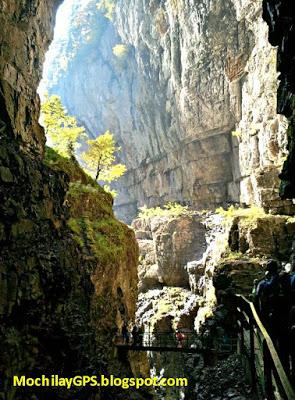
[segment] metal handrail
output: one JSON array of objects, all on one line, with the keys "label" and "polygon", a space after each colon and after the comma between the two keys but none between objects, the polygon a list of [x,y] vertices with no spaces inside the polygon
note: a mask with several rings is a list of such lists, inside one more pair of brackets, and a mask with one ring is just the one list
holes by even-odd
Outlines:
[{"label": "metal handrail", "polygon": [[274,398],[272,379],[272,373],[277,382],[282,390],[284,395],[287,400],[295,400],[295,392],[288,378],[273,342],[271,338],[260,319],[255,308],[254,304],[241,295],[236,295],[237,303],[237,317],[240,323],[241,329],[241,339],[242,343],[240,347],[245,348],[244,343],[244,327],[249,331],[250,351],[249,355],[252,380],[254,380],[257,373],[256,368],[255,359],[254,336],[259,330],[264,347],[262,351],[262,355],[264,370],[264,389],[268,400]]}]

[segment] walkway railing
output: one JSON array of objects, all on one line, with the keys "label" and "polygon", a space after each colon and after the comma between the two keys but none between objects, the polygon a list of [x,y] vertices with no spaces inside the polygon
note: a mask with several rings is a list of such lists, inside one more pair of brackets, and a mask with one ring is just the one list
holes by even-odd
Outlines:
[{"label": "walkway railing", "polygon": [[239,347],[240,353],[244,355],[248,361],[251,373],[252,387],[268,400],[295,400],[295,393],[293,388],[290,383],[272,340],[261,321],[253,304],[247,300],[244,296],[237,295],[237,314],[239,329]]},{"label": "walkway railing", "polygon": [[184,336],[182,341],[177,340],[175,332],[159,332],[147,332],[135,338],[131,338],[127,344],[121,336],[116,337],[115,342],[116,347],[128,350],[141,351],[168,351],[194,353],[215,353],[221,355],[231,354],[237,351],[237,340],[234,338],[229,338],[215,342],[212,348],[204,348],[197,333],[196,332],[188,331],[181,332]]},{"label": "walkway railing", "polygon": [[198,351],[198,344],[199,342],[197,334],[193,332],[183,332],[183,340],[178,341],[174,332],[155,332],[148,332],[140,334],[133,338],[130,338],[128,342],[124,341],[122,337],[118,336],[115,340],[115,345],[118,347],[123,347],[127,349],[132,350],[138,351],[142,350],[149,351],[147,350],[156,351],[189,351],[194,352]]}]

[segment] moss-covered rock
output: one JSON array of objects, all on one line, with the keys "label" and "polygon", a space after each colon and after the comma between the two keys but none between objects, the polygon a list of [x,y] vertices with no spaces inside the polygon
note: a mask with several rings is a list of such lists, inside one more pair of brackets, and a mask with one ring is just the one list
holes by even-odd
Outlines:
[{"label": "moss-covered rock", "polygon": [[13,238],[16,238],[20,236],[25,236],[29,234],[33,231],[34,227],[34,223],[30,220],[20,220],[20,221],[12,225],[11,230],[11,234]]},{"label": "moss-covered rock", "polygon": [[0,179],[5,183],[12,183],[14,178],[9,168],[5,167],[0,167]]}]

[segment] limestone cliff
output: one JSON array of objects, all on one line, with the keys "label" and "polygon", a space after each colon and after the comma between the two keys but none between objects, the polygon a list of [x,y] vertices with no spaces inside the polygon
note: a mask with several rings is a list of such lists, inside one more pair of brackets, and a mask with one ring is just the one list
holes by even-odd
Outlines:
[{"label": "limestone cliff", "polygon": [[[62,389],[44,388],[41,392],[34,388],[12,388],[12,375],[40,376],[56,373],[63,376],[106,373],[125,374],[132,373],[127,363],[122,367],[111,347],[112,339],[124,317],[132,318],[135,310],[137,246],[132,232],[113,217],[111,198],[85,175],[74,161],[64,160],[51,153],[49,159],[43,159],[45,137],[42,128],[38,125],[39,101],[36,92],[46,51],[52,36],[57,1],[27,1],[15,2],[0,0],[1,41],[0,94],[1,113],[0,120],[0,342],[0,398],[29,400],[36,396],[47,400],[53,396],[60,398],[109,398],[115,395],[121,398],[120,390],[96,391],[80,388],[70,391]],[[111,248],[113,258],[109,258],[107,253]]]},{"label": "limestone cliff", "polygon": [[[261,2],[231,0],[227,2],[203,0],[196,4],[186,1],[116,1],[113,15],[108,15],[105,8],[96,9],[96,2],[89,1],[86,6],[80,6],[72,15],[73,27],[70,31],[70,39],[57,40],[46,67],[48,83],[44,83],[50,92],[60,94],[67,108],[85,124],[91,135],[97,135],[107,129],[113,131],[122,150],[120,157],[127,164],[128,172],[118,185],[119,195],[116,201],[116,209],[119,216],[131,222],[139,206],[163,204],[170,200],[183,202],[198,208],[210,208],[231,201],[258,205],[277,212],[291,212],[290,203],[278,203],[278,174],[286,154],[286,120],[276,114],[276,51],[267,41],[268,29],[262,18]],[[75,22],[75,16],[91,14],[91,22],[86,29],[88,39],[78,48],[74,39],[85,27]],[[121,55],[114,50],[118,44],[123,45]]]}]

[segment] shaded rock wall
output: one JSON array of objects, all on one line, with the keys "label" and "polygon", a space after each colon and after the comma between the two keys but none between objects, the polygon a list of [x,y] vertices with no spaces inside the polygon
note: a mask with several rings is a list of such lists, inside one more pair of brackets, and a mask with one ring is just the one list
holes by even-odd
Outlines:
[{"label": "shaded rock wall", "polygon": [[[65,105],[87,128],[94,137],[107,129],[113,131],[122,150],[120,157],[129,170],[116,186],[119,192],[116,202],[116,210],[119,217],[130,221],[135,216],[138,206],[145,204],[149,206],[160,205],[172,200],[186,203],[198,208],[210,208],[232,201],[261,205],[280,213],[285,206],[278,202],[278,174],[286,154],[285,119],[277,115],[275,92],[277,87],[276,52],[267,41],[268,28],[261,16],[262,12],[261,3],[249,1],[241,2],[233,0],[228,2],[203,0],[196,5],[184,0],[159,2],[119,0],[112,20],[104,17],[103,12],[96,9],[96,2],[90,1],[85,9],[81,6],[76,15],[84,14],[87,8],[92,17],[89,27],[90,38],[77,49],[72,37],[82,32],[73,15],[73,26],[69,39],[57,40],[47,64],[45,85],[51,93],[60,94]],[[113,47],[119,43],[126,47],[126,53],[120,58],[113,53]],[[66,67],[60,65],[66,57],[68,61]]]},{"label": "shaded rock wall", "polygon": [[[45,52],[51,39],[57,1],[23,1],[15,2],[0,0],[1,41],[0,52],[1,63],[0,72],[0,241],[0,376],[1,383],[0,398],[31,399],[34,395],[41,396],[36,388],[22,388],[17,390],[11,387],[13,375],[36,375],[56,373],[62,376],[107,373],[129,374],[128,362],[123,368],[112,351],[111,342],[124,317],[132,318],[135,309],[137,248],[133,233],[115,219],[112,212],[112,200],[98,187],[88,188],[69,192],[69,181],[79,180],[86,185],[92,183],[74,162],[43,161],[45,134],[38,124],[39,102],[36,92]],[[59,398],[108,398],[121,395],[118,390],[94,391],[79,388],[71,391],[60,389],[45,388],[41,390],[44,400],[55,396]],[[77,243],[77,231],[73,231],[70,217],[88,221],[88,227],[94,229],[91,221],[94,217],[101,225],[97,230],[98,243],[84,242],[88,238],[86,234]],[[105,260],[104,244],[110,242],[115,244],[120,241],[116,261]],[[83,209],[77,206],[83,200],[85,205]]]},{"label": "shaded rock wall", "polygon": [[33,151],[43,151],[44,135],[38,123],[39,113],[39,100],[36,93],[37,87],[40,82],[45,53],[53,37],[54,18],[57,7],[61,2],[60,0],[50,0],[45,3],[23,1],[15,2],[1,0],[1,9],[0,20],[2,29],[1,36],[0,66],[1,86],[1,109],[3,114],[1,120],[1,131],[5,129],[6,124],[13,129],[7,131],[16,138],[21,139],[24,147],[31,147]]},{"label": "shaded rock wall", "polygon": [[294,46],[295,32],[294,27],[295,21],[294,14],[290,11],[293,4],[291,0],[287,0],[283,2],[276,0],[263,0],[263,16],[269,26],[269,40],[271,44],[278,47],[278,67],[280,83],[278,91],[278,112],[289,118],[288,141],[288,146],[289,154],[280,177],[282,178],[281,191],[282,198],[294,198],[295,194],[294,171],[295,160],[294,143],[294,136],[295,126],[294,112],[295,78],[294,63],[295,53]]}]

